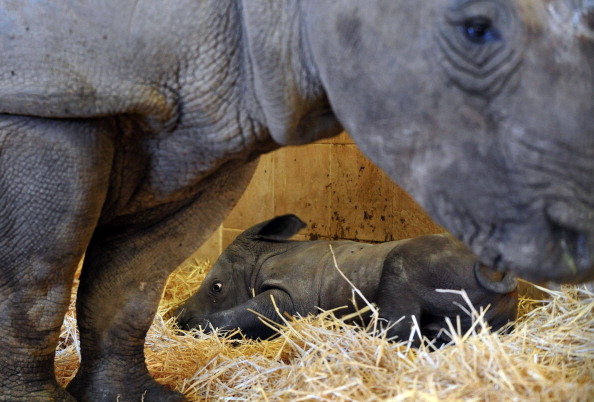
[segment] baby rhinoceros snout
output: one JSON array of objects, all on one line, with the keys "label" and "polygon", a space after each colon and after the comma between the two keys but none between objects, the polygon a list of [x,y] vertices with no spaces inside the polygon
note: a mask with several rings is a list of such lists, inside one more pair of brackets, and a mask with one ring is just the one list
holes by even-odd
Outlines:
[{"label": "baby rhinoceros snout", "polygon": [[175,310],[174,316],[176,317],[176,321],[179,328],[186,331],[195,328],[199,328],[198,322],[199,320],[195,317],[182,305]]}]

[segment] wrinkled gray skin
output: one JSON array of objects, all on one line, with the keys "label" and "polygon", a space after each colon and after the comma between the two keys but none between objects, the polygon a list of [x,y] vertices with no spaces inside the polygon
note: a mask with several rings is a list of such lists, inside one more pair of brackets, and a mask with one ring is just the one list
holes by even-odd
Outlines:
[{"label": "wrinkled gray skin", "polygon": [[377,304],[380,317],[394,325],[388,331],[388,337],[408,340],[414,317],[420,326],[423,334],[439,344],[448,340],[446,335],[440,335],[440,328],[448,329],[445,318],[456,324],[456,316],[460,317],[462,331],[468,331],[473,321],[459,306],[468,307],[460,295],[452,293],[439,293],[436,289],[464,290],[477,310],[490,305],[485,317],[494,330],[515,319],[517,311],[517,283],[513,277],[499,274],[482,266],[474,255],[466,246],[449,234],[428,235],[406,240],[388,242],[374,245],[350,241],[295,241],[287,240],[306,225],[295,215],[283,215],[254,226],[238,236],[222,254],[212,267],[198,290],[177,312],[179,326],[185,329],[196,328],[230,330],[240,328],[244,335],[253,338],[267,338],[276,332],[264,324],[256,313],[274,322],[282,323],[281,315],[305,315],[346,306],[338,314],[350,314],[365,306],[365,301],[358,296],[354,305],[352,287],[341,275],[336,266],[363,295],[368,302]]},{"label": "wrinkled gray skin", "polygon": [[[159,386],[147,373],[142,347],[167,275],[208,236],[230,209],[248,181],[257,155],[284,145],[305,143],[348,130],[364,152],[418,200],[435,220],[472,247],[485,264],[535,280],[583,281],[593,277],[594,221],[594,14],[591,0],[435,0],[431,1],[287,0],[181,0],[177,2],[112,0],[0,0],[0,399],[47,399],[111,400],[176,400],[182,397]],[[82,356],[81,367],[67,392],[59,388],[53,374],[54,353],[76,266],[86,252],[77,304]]]}]

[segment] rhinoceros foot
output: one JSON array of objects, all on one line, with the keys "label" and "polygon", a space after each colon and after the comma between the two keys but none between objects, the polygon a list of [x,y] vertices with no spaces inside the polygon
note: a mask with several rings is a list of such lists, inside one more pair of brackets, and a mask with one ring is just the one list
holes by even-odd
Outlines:
[{"label": "rhinoceros foot", "polygon": [[160,384],[147,374],[135,379],[133,375],[127,377],[119,380],[110,377],[94,376],[78,376],[78,373],[66,389],[79,401],[99,402],[106,401],[134,401],[157,402],[183,402],[187,401],[183,394],[169,389]]},{"label": "rhinoceros foot", "polygon": [[59,386],[56,382],[52,388],[52,386],[46,387],[43,391],[37,392],[32,392],[28,389],[23,393],[18,389],[14,389],[5,394],[0,395],[0,400],[21,401],[32,401],[30,402],[38,401],[43,402],[47,401],[66,402],[76,402],[76,399],[72,396],[63,388]]}]

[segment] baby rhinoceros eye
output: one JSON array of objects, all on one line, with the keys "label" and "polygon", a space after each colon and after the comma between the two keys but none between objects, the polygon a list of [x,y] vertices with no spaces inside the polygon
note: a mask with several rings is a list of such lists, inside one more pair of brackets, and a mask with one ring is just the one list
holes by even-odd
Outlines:
[{"label": "baby rhinoceros eye", "polygon": [[212,283],[211,289],[216,293],[218,293],[222,291],[223,287],[223,283],[220,281],[216,281]]},{"label": "baby rhinoceros eye", "polygon": [[500,36],[499,32],[493,27],[491,20],[485,17],[474,17],[465,20],[462,25],[462,31],[466,38],[471,42],[477,44],[483,44],[499,40]]}]

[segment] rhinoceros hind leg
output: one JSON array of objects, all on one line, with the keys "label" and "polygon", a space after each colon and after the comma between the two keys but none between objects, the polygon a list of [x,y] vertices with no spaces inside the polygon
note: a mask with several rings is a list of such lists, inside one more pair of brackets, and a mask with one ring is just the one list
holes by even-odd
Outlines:
[{"label": "rhinoceros hind leg", "polygon": [[[375,298],[375,302],[379,308],[379,316],[389,322],[388,337],[396,341],[408,341],[415,321],[420,325],[420,320],[422,311],[419,302],[419,296],[414,289],[414,284],[409,283],[408,275],[403,268],[411,263],[405,262],[406,256],[402,254],[407,250],[402,250],[401,247],[395,247],[388,255],[383,264],[381,277]],[[412,339],[413,346],[417,347],[420,343],[419,335],[416,334]]]},{"label": "rhinoceros hind leg", "polygon": [[[400,342],[401,341],[409,341],[414,324],[413,316],[418,323],[420,323],[420,309],[414,308],[409,308],[406,312],[403,310],[398,311],[394,310],[388,311],[383,311],[380,306],[380,317],[388,321],[387,329],[387,334],[389,339]],[[419,334],[415,334],[412,339],[412,343],[415,347],[419,346],[420,342]]]},{"label": "rhinoceros hind leg", "polygon": [[[405,341],[409,340],[415,319],[420,328],[421,322],[421,307],[414,301],[419,297],[406,290],[406,286],[402,286],[400,279],[388,276],[382,277],[382,283],[379,289],[376,301],[379,308],[379,317],[389,322],[387,336],[396,341]],[[420,342],[419,334],[415,334],[412,342],[415,347],[419,346]]]}]

